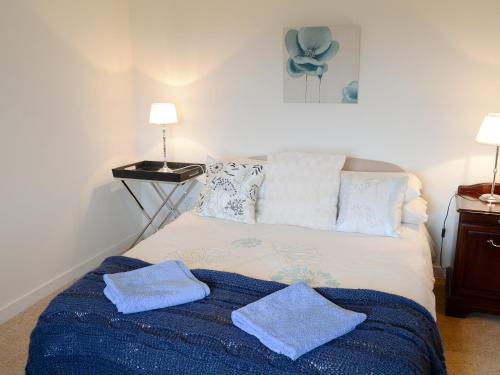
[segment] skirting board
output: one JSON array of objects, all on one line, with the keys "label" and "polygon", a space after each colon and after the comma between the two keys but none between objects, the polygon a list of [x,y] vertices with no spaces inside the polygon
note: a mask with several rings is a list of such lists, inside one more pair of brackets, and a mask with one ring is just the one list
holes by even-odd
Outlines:
[{"label": "skirting board", "polygon": [[90,259],[80,263],[69,270],[55,277],[38,287],[11,302],[4,306],[0,307],[0,324],[8,320],[23,311],[51,293],[95,268],[106,258],[110,256],[119,255],[125,252],[135,238],[137,234],[133,234],[117,244],[99,253]]}]

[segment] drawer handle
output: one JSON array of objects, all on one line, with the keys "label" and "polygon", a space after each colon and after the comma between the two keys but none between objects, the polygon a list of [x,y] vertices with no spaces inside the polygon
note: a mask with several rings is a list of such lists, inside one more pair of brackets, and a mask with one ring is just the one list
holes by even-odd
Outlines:
[{"label": "drawer handle", "polygon": [[487,244],[488,243],[495,247],[500,248],[500,245],[495,244],[494,240],[490,239],[491,240],[487,240]]},{"label": "drawer handle", "polygon": [[498,221],[497,219],[497,223],[500,224],[500,218]]}]

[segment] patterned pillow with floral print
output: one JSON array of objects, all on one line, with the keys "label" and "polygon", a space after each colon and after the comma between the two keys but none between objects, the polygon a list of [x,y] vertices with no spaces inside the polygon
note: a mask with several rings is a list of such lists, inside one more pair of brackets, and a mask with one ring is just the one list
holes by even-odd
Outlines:
[{"label": "patterned pillow with floral print", "polygon": [[259,190],[264,178],[264,166],[256,163],[222,162],[215,162],[207,166],[207,178],[205,186],[200,195],[196,208],[196,213],[201,216],[206,216],[248,223],[255,223],[255,207]]}]

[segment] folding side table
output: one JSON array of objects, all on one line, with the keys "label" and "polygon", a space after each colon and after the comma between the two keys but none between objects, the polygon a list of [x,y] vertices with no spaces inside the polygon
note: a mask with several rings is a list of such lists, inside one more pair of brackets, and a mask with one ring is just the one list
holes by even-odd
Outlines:
[{"label": "folding side table", "polygon": [[[168,166],[173,172],[162,172],[163,162],[155,161],[141,161],[112,169],[113,176],[121,181],[136,203],[147,220],[147,222],[130,247],[131,248],[137,244],[150,226],[156,231],[162,228],[170,217],[179,215],[178,207],[195,186],[195,178],[205,173],[205,165],[197,163],[188,163],[168,162]],[[139,199],[127,183],[126,180],[132,180],[141,181],[150,185],[159,197],[161,201],[160,206],[156,209],[152,215],[148,213]],[[157,227],[154,222],[158,215],[165,208],[169,211]],[[180,187],[185,187],[183,192],[174,202],[174,194]],[[164,191],[163,185],[170,185],[170,191]]]}]

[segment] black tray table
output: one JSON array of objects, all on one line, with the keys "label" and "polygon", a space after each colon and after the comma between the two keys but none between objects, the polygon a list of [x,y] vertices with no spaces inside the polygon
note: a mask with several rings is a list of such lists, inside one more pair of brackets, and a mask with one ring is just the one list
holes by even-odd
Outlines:
[{"label": "black tray table", "polygon": [[159,161],[141,161],[112,169],[113,176],[116,178],[125,179],[134,179],[150,181],[158,181],[179,183],[191,179],[205,173],[205,164],[193,163],[167,162],[168,167],[174,171],[171,173],[159,171],[163,166],[163,162]]},{"label": "black tray table", "polygon": [[[111,169],[114,178],[120,179],[122,183],[135,201],[148,222],[138,235],[130,247],[131,248],[137,244],[150,226],[156,231],[162,228],[170,217],[179,215],[178,207],[195,186],[195,178],[205,173],[205,165],[198,163],[167,162],[167,166],[174,171],[170,172],[163,172],[159,170],[163,167],[163,162],[159,161],[142,161]],[[146,210],[143,205],[126,182],[126,180],[138,180],[144,182],[149,183],[160,198],[162,202],[155,212],[151,216]],[[165,206],[169,212],[157,227],[154,222],[157,217]],[[179,187],[185,187],[184,192],[180,195],[174,203],[172,200],[173,196]],[[170,191],[166,192],[161,186],[167,184],[173,185]]]}]

